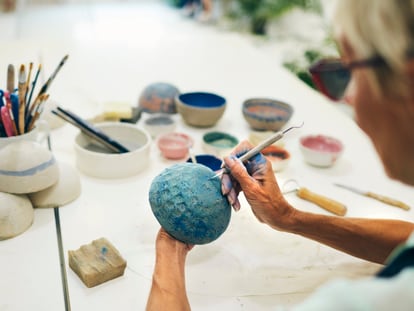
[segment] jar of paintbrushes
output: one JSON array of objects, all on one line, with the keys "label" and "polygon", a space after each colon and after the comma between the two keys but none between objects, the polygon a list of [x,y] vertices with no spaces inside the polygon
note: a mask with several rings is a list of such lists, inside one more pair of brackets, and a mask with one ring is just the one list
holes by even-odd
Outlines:
[{"label": "jar of paintbrushes", "polygon": [[49,78],[40,88],[37,83],[42,67],[40,63],[36,70],[31,62],[28,66],[21,64],[19,68],[15,69],[14,65],[10,64],[7,69],[7,84],[5,89],[0,89],[0,148],[13,142],[21,140],[41,141],[48,135],[49,129],[46,122],[39,119],[43,111],[45,104],[49,97],[48,91],[56,76],[67,60],[68,55],[65,55]]}]

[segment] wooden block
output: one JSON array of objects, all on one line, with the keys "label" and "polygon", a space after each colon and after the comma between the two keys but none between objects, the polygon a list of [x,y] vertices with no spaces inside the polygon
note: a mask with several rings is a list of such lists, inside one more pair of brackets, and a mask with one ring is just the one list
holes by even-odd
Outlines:
[{"label": "wooden block", "polygon": [[81,246],[78,250],[72,251],[68,250],[69,264],[70,268],[76,273],[88,288],[93,287],[100,284],[123,275],[126,265],[126,261],[121,256],[117,249],[105,238],[100,238],[87,245]]}]

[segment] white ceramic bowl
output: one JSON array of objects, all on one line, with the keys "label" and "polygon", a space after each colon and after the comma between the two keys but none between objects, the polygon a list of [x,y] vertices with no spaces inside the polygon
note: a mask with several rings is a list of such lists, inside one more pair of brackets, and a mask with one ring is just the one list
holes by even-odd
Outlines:
[{"label": "white ceramic bowl", "polygon": [[76,163],[79,170],[87,175],[100,178],[123,178],[135,175],[147,167],[149,162],[149,158],[151,141],[151,137],[147,131],[139,128],[132,124],[119,122],[107,122],[105,123],[99,123],[95,125],[106,134],[120,143],[127,147],[131,151],[124,153],[111,153],[106,150],[93,141],[87,136],[82,133],[78,134],[75,139],[75,143]]},{"label": "white ceramic bowl", "polygon": [[300,141],[300,148],[304,157],[304,160],[309,164],[319,167],[329,167],[333,165],[342,154],[344,147],[342,143],[337,139],[329,136],[323,135],[309,135],[301,138]]}]

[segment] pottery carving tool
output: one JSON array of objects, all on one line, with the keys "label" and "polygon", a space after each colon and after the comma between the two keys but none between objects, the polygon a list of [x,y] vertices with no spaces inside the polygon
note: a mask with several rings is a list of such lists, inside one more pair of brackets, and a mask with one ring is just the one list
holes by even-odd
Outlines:
[{"label": "pottery carving tool", "polygon": [[334,185],[348,190],[363,196],[369,197],[389,205],[401,208],[405,210],[410,210],[410,206],[398,200],[385,196],[368,191],[363,191],[359,189],[342,184],[338,183],[334,183]]},{"label": "pottery carving tool", "polygon": [[300,187],[295,180],[289,180],[285,183],[285,187],[289,183],[294,183],[295,187],[292,189],[284,191],[283,194],[287,194],[290,193],[295,192],[298,197],[313,203],[326,210],[336,215],[340,216],[344,216],[347,211],[347,207],[343,204],[337,201],[322,195],[315,193],[304,187]]},{"label": "pottery carving tool", "polygon": [[[302,122],[302,124],[298,126],[292,126],[282,131],[277,132],[269,137],[247,152],[239,157],[240,161],[243,163],[259,153],[265,148],[269,146],[284,137],[285,134],[291,130],[296,128],[300,128],[303,126],[304,122]],[[229,173],[229,172],[228,168],[224,167],[216,173],[212,178],[219,177],[223,174],[225,173]]]}]

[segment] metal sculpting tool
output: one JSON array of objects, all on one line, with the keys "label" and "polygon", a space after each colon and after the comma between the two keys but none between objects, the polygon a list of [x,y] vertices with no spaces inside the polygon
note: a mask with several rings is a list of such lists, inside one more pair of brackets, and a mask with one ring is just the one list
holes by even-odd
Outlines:
[{"label": "metal sculpting tool", "polygon": [[398,200],[385,196],[368,191],[363,191],[359,189],[345,185],[338,183],[334,183],[334,185],[348,190],[358,194],[364,196],[372,198],[389,205],[401,208],[405,210],[410,210],[410,206]]},{"label": "metal sculpting tool", "polygon": [[[277,132],[265,140],[260,143],[256,146],[241,156],[239,158],[241,162],[244,162],[248,160],[259,153],[265,148],[279,140],[284,137],[285,134],[291,130],[296,128],[300,128],[304,125],[303,121],[302,124],[298,126],[292,126],[282,131]],[[223,174],[225,173],[229,173],[229,172],[228,168],[224,167],[216,173],[212,178],[219,177]]]}]

